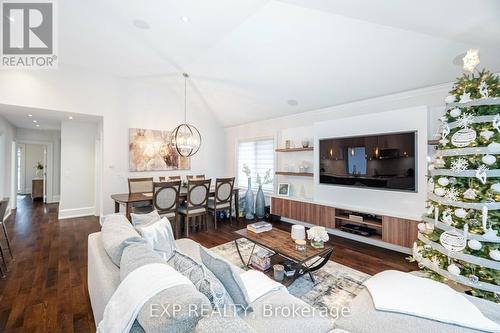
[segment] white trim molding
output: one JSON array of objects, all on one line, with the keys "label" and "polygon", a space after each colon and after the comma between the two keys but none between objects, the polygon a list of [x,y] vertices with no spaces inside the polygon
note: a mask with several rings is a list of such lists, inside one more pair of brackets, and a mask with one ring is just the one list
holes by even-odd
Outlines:
[{"label": "white trim molding", "polygon": [[82,208],[77,208],[69,209],[59,210],[59,217],[58,215],[59,220],[67,219],[72,218],[88,216],[94,216],[95,214],[95,207],[84,207]]}]

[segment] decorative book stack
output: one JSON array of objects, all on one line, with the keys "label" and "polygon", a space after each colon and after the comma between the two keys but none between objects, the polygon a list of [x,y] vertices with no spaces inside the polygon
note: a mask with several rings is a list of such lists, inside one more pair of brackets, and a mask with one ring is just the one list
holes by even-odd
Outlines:
[{"label": "decorative book stack", "polygon": [[256,269],[261,271],[265,271],[269,269],[271,266],[271,260],[267,251],[261,249],[256,253],[252,256],[251,262],[251,266]]},{"label": "decorative book stack", "polygon": [[247,225],[247,230],[256,233],[260,233],[272,230],[272,226],[270,223],[264,222],[258,222],[251,224]]}]

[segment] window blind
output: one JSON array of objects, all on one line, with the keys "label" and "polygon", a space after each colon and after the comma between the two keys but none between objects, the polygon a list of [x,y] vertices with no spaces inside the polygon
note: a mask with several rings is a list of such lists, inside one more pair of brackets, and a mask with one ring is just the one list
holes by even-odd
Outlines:
[{"label": "window blind", "polygon": [[[238,143],[238,186],[240,187],[247,188],[247,176],[243,170],[245,164],[250,170],[250,175],[252,179],[252,189],[258,189],[257,175],[259,175],[263,183],[267,171],[273,179],[274,177],[274,139],[258,139],[260,140],[243,141]],[[271,183],[262,185],[263,190],[267,192],[273,192],[274,187],[272,181]]]}]

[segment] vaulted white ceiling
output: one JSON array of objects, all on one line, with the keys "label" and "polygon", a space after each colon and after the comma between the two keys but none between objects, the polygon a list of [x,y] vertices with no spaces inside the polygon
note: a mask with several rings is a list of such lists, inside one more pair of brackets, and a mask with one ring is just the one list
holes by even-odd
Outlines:
[{"label": "vaulted white ceiling", "polygon": [[[59,59],[62,64],[84,67],[126,78],[146,80],[182,89],[182,71],[191,74],[191,89],[195,90],[197,98],[226,126],[244,123],[448,82],[461,74],[461,67],[453,63],[456,57],[472,47],[481,49],[481,66],[500,71],[500,1],[494,0],[419,0],[201,0],[88,0],[59,2]],[[139,29],[133,25],[133,20],[144,20],[150,29]],[[181,20],[183,16],[189,17],[188,23]]]}]

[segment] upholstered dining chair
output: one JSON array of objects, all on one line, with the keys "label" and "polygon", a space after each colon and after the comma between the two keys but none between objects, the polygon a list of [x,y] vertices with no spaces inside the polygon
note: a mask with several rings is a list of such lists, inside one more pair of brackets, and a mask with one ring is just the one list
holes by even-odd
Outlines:
[{"label": "upholstered dining chair", "polygon": [[159,179],[160,182],[171,181],[179,181],[181,180],[181,176],[170,176],[166,177],[164,176],[160,176]]},{"label": "upholstered dining chair", "polygon": [[[149,177],[147,178],[128,178],[129,194],[140,193],[149,193],[153,194],[153,177]],[[153,206],[148,202],[138,202],[133,204],[133,212],[139,214],[144,213],[148,213],[154,210]]]},{"label": "upholstered dining chair", "polygon": [[[0,200],[0,223],[2,226],[3,232],[8,250],[11,258],[12,259],[14,258],[13,255],[10,243],[4,220],[6,211],[8,206],[9,200],[8,198],[3,198],[5,199]],[[5,276],[5,274],[8,270],[4,252],[1,243],[0,246],[0,255],[2,260],[3,266],[0,263],[0,273],[3,279]]]},{"label": "upholstered dining chair", "polygon": [[215,193],[214,198],[210,198],[208,202],[208,210],[214,212],[214,226],[217,230],[217,211],[225,210],[229,209],[230,214],[229,217],[232,224],[232,210],[233,192],[235,177],[229,178],[216,178]]},{"label": "upholstered dining chair", "polygon": [[167,217],[173,225],[174,233],[176,239],[179,238],[178,214],[179,204],[179,194],[181,185],[181,181],[170,181],[166,182],[154,182],[153,206],[157,211],[159,215],[163,217]]},{"label": "upholstered dining chair", "polygon": [[187,198],[186,202],[179,208],[179,213],[184,219],[184,224],[186,232],[186,237],[189,237],[190,218],[191,219],[198,217],[202,218],[201,224],[205,224],[207,227],[208,201],[209,195],[210,193],[211,179],[206,180],[188,180]]},{"label": "upholstered dining chair", "polygon": [[193,180],[205,180],[205,175],[188,175],[186,176],[188,181]]}]

